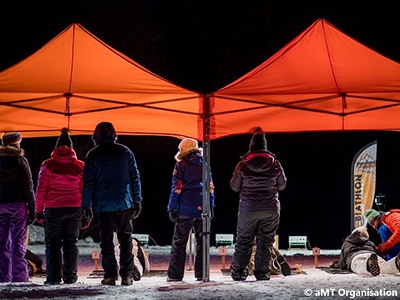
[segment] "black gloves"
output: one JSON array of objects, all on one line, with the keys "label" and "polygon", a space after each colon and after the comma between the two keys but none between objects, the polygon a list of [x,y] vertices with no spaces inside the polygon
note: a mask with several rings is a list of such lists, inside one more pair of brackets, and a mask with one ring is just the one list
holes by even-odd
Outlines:
[{"label": "black gloves", "polygon": [[214,218],[214,207],[211,207],[210,218],[210,220]]},{"label": "black gloves", "polygon": [[44,226],[45,223],[44,214],[43,212],[36,211],[35,214],[36,222],[41,225]]},{"label": "black gloves", "polygon": [[169,217],[172,222],[176,222],[178,218],[177,210],[172,210],[167,213],[169,213]]},{"label": "black gloves", "polygon": [[34,202],[32,202],[27,204],[28,210],[28,225],[32,224],[35,220],[35,206]]},{"label": "black gloves", "polygon": [[133,209],[132,216],[133,219],[137,219],[138,218],[140,214],[142,209],[142,206],[141,202],[135,202],[134,205]]},{"label": "black gloves", "polygon": [[81,228],[82,230],[89,228],[91,222],[93,218],[93,213],[92,208],[87,208],[82,210]]}]

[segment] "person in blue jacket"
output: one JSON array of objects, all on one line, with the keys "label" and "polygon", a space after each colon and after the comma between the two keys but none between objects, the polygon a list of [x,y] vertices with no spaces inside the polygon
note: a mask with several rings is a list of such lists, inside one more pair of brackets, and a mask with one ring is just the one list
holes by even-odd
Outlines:
[{"label": "person in blue jacket", "polygon": [[[171,254],[166,281],[182,281],[184,276],[184,272],[186,257],[186,245],[192,228],[195,235],[196,245],[196,252],[194,268],[194,274],[197,280],[202,280],[203,276],[203,267],[202,263],[203,257],[203,239],[201,235],[203,224],[202,216],[203,208],[203,198],[202,194],[203,188],[203,182],[202,165],[203,161],[202,152],[202,148],[199,148],[196,140],[189,138],[185,138],[180,143],[178,147],[179,151],[175,156],[176,161],[172,178],[172,186],[167,209],[169,213],[170,220],[175,223],[172,243]],[[214,188],[211,173],[210,175],[210,202],[211,214],[210,218],[212,219],[214,210]]]},{"label": "person in blue jacket", "polygon": [[140,176],[134,154],[129,148],[117,142],[117,135],[111,122],[101,122],[96,127],[92,136],[95,146],[86,155],[85,164],[83,172],[83,182],[82,205],[84,219],[90,222],[93,216],[91,209],[98,214],[100,230],[102,265],[104,271],[104,279],[100,282],[105,285],[115,285],[118,277],[118,266],[114,251],[113,233],[115,229],[120,245],[120,262],[119,274],[121,278],[121,285],[132,285],[134,276],[134,261],[132,251],[132,237],[133,227],[132,220],[138,217],[141,211],[142,193]]}]

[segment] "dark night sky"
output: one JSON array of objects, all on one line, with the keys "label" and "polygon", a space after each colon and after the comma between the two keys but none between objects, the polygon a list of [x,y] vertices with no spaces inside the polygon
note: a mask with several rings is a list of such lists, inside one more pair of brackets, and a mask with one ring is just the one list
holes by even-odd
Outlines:
[{"label": "dark night sky", "polygon": [[[79,23],[106,43],[125,54],[151,71],[185,88],[204,93],[215,91],[243,75],[267,59],[319,18],[324,18],[343,32],[390,59],[400,62],[400,55],[398,11],[395,1],[381,1],[377,4],[363,1],[200,1],[135,1],[131,0],[45,1],[1,0],[0,5],[0,72],[35,52],[73,22]],[[281,248],[287,247],[288,235],[308,235],[312,247],[338,248],[350,229],[350,189],[351,161],[360,148],[374,140],[378,140],[377,179],[376,193],[385,193],[389,208],[400,206],[398,191],[400,172],[398,155],[400,148],[399,132],[340,132],[336,133],[303,133],[267,134],[268,146],[281,162],[288,178],[288,187],[281,193],[282,211],[279,231]],[[136,156],[143,183],[144,209],[136,224],[136,232],[149,233],[159,245],[171,244],[173,226],[166,213],[171,177],[178,140],[166,137],[122,137],[118,140],[132,149]],[[238,195],[229,189],[229,180],[240,155],[247,151],[250,136],[243,135],[219,139],[211,142],[211,164],[216,190],[216,216],[212,222],[212,233],[235,233]],[[35,181],[41,161],[49,156],[55,145],[55,138],[24,139],[21,146],[26,149]],[[81,160],[92,145],[89,136],[73,137],[76,152]]]}]

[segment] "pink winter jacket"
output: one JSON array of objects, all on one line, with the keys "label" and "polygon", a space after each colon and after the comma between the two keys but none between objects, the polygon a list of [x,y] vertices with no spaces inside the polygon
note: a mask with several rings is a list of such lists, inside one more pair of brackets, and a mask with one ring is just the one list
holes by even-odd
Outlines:
[{"label": "pink winter jacket", "polygon": [[35,194],[36,198],[36,211],[43,212],[45,208],[77,207],[81,207],[82,199],[81,197],[83,184],[82,177],[84,162],[80,160],[78,160],[75,152],[72,148],[63,145],[56,148],[51,155],[51,157],[43,162],[40,169],[38,177],[38,181]]}]

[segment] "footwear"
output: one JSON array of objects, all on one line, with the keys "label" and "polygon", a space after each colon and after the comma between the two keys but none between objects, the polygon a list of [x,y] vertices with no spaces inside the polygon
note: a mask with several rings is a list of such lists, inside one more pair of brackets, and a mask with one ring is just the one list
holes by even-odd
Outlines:
[{"label": "footwear", "polygon": [[125,277],[127,278],[122,278],[121,283],[121,285],[126,285],[124,286],[132,285],[133,283],[133,278],[131,277]]},{"label": "footwear", "polygon": [[377,255],[374,253],[372,253],[368,259],[367,262],[367,271],[371,273],[372,276],[378,276],[380,273],[380,267],[379,267]]},{"label": "footwear", "polygon": [[265,276],[261,277],[255,279],[258,281],[265,281],[270,280],[270,276]]},{"label": "footwear", "polygon": [[141,279],[141,275],[139,271],[136,267],[137,266],[134,266],[132,276],[134,281],[139,281]]},{"label": "footwear", "polygon": [[43,283],[46,285],[57,285],[61,283],[59,282],[47,280]]},{"label": "footwear", "polygon": [[395,261],[397,269],[400,271],[400,252],[396,257]]},{"label": "footwear", "polygon": [[178,282],[182,281],[182,279],[178,279],[172,278],[167,277],[166,280],[166,282]]},{"label": "footwear", "polygon": [[281,269],[282,275],[287,276],[291,275],[291,269],[286,260],[283,256],[279,255],[278,257],[277,255],[277,260],[280,265],[281,265]]},{"label": "footwear", "polygon": [[106,285],[115,285],[116,283],[116,282],[115,278],[104,278],[101,282],[101,284]]}]

